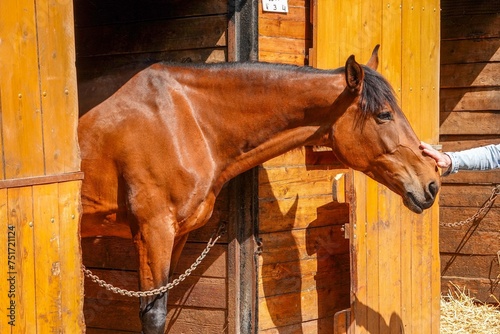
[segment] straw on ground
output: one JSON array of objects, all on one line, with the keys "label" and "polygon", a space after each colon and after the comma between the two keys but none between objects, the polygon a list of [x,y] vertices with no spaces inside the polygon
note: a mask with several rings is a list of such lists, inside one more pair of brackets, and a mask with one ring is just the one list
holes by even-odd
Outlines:
[{"label": "straw on ground", "polygon": [[500,307],[489,304],[480,303],[473,299],[465,288],[461,289],[454,285],[446,295],[442,296],[441,301],[441,334],[500,334]]}]

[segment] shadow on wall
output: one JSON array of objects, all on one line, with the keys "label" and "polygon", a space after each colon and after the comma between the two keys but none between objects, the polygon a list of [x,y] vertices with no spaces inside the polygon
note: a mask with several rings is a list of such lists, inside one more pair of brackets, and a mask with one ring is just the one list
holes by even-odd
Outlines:
[{"label": "shadow on wall", "polygon": [[[263,251],[261,255],[261,271],[262,291],[260,297],[260,308],[259,330],[272,329],[274,333],[287,334],[307,334],[311,333],[330,334],[333,328],[333,317],[336,312],[349,307],[350,280],[349,261],[349,243],[340,228],[348,218],[348,205],[335,202],[330,202],[317,208],[312,205],[314,199],[296,194],[294,198],[276,197],[271,188],[269,177],[266,169],[261,169],[259,174],[260,194],[269,194],[260,199],[260,234],[263,244]],[[309,216],[316,219],[307,222]],[[266,308],[269,315],[269,320],[265,314]],[[291,184],[294,180],[286,180]],[[306,212],[308,207],[311,212]]]},{"label": "shadow on wall", "polygon": [[392,313],[388,324],[385,320],[378,312],[366,305],[362,303],[355,297],[355,303],[358,308],[357,313],[365,314],[366,317],[356,319],[357,325],[366,329],[368,333],[393,334],[404,334],[404,325],[402,320],[400,316],[394,312]]}]

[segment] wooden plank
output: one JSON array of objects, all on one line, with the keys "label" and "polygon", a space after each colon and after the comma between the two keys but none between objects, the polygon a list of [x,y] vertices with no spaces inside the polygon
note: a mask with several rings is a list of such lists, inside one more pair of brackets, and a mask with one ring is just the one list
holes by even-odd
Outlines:
[{"label": "wooden plank", "polygon": [[272,51],[259,51],[259,61],[263,62],[276,63],[295,65],[299,66],[308,65],[308,59],[303,56],[305,55],[299,54],[286,54],[278,52]]},{"label": "wooden plank", "polygon": [[[400,217],[401,211],[401,204],[399,196],[391,192],[385,187],[378,185],[378,196],[382,199],[379,204],[380,225],[383,238],[382,243],[394,243],[392,247],[379,247],[379,264],[382,272],[379,290],[383,300],[391,300],[391,303],[380,302],[380,312],[385,315],[384,320],[379,322],[379,330],[383,333],[387,322],[389,326],[386,332],[397,333],[400,329],[396,326],[391,324],[391,320],[401,319],[403,310],[402,292],[404,288],[402,279],[397,279],[402,276],[401,253],[393,249],[401,250],[401,232],[404,227]],[[379,70],[391,84],[399,99],[401,99],[402,71],[402,62],[397,60],[401,57],[402,44],[392,42],[402,39],[401,24],[402,26],[401,1],[397,0],[389,2],[381,7],[382,15],[382,32]]]},{"label": "wooden plank", "polygon": [[[479,208],[469,207],[449,207],[441,206],[441,222],[446,223],[451,223],[464,221],[469,218],[478,213]],[[486,215],[482,215],[482,219],[478,222],[477,231],[494,232],[498,232],[500,229],[500,210],[497,205],[497,208],[489,210]],[[453,230],[457,230],[462,231],[467,230],[470,226],[470,224],[465,224],[464,226],[454,227],[453,226]],[[446,233],[446,228],[442,226],[441,231],[442,233]]]},{"label": "wooden plank", "polygon": [[106,237],[99,237],[95,238],[81,238],[83,264],[91,268],[109,268],[129,270],[136,270],[138,267],[138,257],[135,248],[131,239],[126,239]]},{"label": "wooden plank", "polygon": [[33,205],[34,219],[33,223],[34,235],[34,255],[38,264],[44,264],[36,266],[36,292],[35,290],[37,323],[36,329],[38,333],[57,332],[62,326],[62,306],[61,299],[62,277],[60,257],[60,222],[58,202],[58,184],[53,184],[33,187]]},{"label": "wooden plank", "polygon": [[498,250],[500,250],[500,239],[497,231],[477,231],[474,225],[469,225],[470,229],[465,231],[450,229],[440,233],[440,251],[448,253],[456,253],[474,255],[496,255]]},{"label": "wooden plank", "polygon": [[335,177],[338,173],[319,170],[308,170],[304,167],[285,167],[278,169],[276,168],[272,169],[262,170],[259,173],[259,200],[285,199],[296,198],[297,196],[304,197],[309,197],[327,195],[331,195],[332,191],[332,185]]},{"label": "wooden plank", "polygon": [[[443,152],[450,151],[456,151],[463,150],[485,145],[494,144],[498,143],[498,139],[496,137],[490,138],[486,137],[480,138],[473,138],[453,139],[449,139],[445,137],[445,138],[441,140],[440,144],[444,145],[442,149]],[[444,182],[448,182],[449,178],[448,177],[443,179]],[[468,183],[467,181],[463,183]]]},{"label": "wooden plank", "polygon": [[[222,309],[227,308],[226,279],[203,276],[192,275],[169,292],[168,303],[171,307],[178,305],[193,307],[208,308],[218,308]],[[92,272],[107,282],[117,287],[133,291],[138,291],[138,275],[136,272],[94,269]],[[86,278],[85,287],[85,299],[100,300],[103,302],[106,300],[119,300],[127,302],[133,301],[136,298],[111,293],[90,280]],[[207,295],[207,291],[212,292]]]},{"label": "wooden plank", "polygon": [[[408,209],[402,207],[401,212],[402,236],[401,243],[402,265],[402,311],[401,318],[405,331],[418,333],[422,332],[420,321],[423,312],[418,301],[422,291],[420,280],[414,273],[419,273],[423,269],[420,255],[421,241],[415,233],[421,233],[422,229],[415,225],[419,225],[414,216]],[[421,125],[420,118],[420,71],[413,71],[420,66],[420,39],[415,39],[411,36],[421,36],[420,21],[421,14],[418,1],[402,2],[402,36],[404,48],[402,48],[402,83],[401,106],[413,128],[419,129]]]},{"label": "wooden plank", "polygon": [[493,282],[497,279],[499,266],[498,263],[498,259],[496,254],[488,256],[489,255],[475,255],[455,253],[441,253],[441,270],[442,276],[452,276],[468,278],[486,278]]},{"label": "wooden plank", "polygon": [[185,307],[174,309],[167,315],[167,331],[170,333],[190,333],[223,334],[228,333],[227,326],[226,310],[196,309]]},{"label": "wooden plank", "polygon": [[282,54],[287,54],[300,55],[305,57],[308,51],[308,47],[306,43],[302,40],[289,38],[278,37],[271,37],[261,36],[259,39],[259,52],[274,52]]},{"label": "wooden plank", "polygon": [[62,320],[62,327],[66,332],[75,333],[83,332],[85,327],[83,315],[83,298],[84,294],[83,285],[83,275],[80,267],[81,261],[81,252],[79,232],[80,206],[81,181],[71,182],[58,184],[59,202],[60,258],[61,272],[64,273],[64,282],[61,286]]},{"label": "wooden plank", "polygon": [[[472,207],[477,208],[481,207],[492,194],[493,186],[489,185],[456,185],[450,186],[445,183],[440,192],[440,205],[447,207]],[[492,206],[496,208],[500,208],[500,201],[496,201]],[[467,196],[463,196],[463,194],[467,194]]]},{"label": "wooden plank", "polygon": [[333,322],[332,316],[327,318],[319,319],[315,319],[296,324],[289,325],[285,326],[281,326],[259,331],[259,334],[276,334],[285,333],[290,334],[313,333],[330,333]]},{"label": "wooden plank", "polygon": [[486,62],[484,63],[462,64],[449,64],[441,66],[441,88],[454,88],[485,87],[498,86],[499,83],[495,76],[500,72],[500,63],[490,63]]},{"label": "wooden plank", "polygon": [[[440,30],[441,22],[440,1],[434,0],[422,0],[419,5],[422,11],[421,22],[421,35],[427,37],[425,41],[421,40],[421,52],[420,56],[421,70],[420,74],[421,100],[422,119],[420,128],[415,130],[420,139],[434,144],[438,144],[440,131],[439,127],[440,79],[440,55],[441,35]],[[423,238],[422,260],[424,267],[420,274],[422,280],[421,284],[423,293],[420,297],[420,303],[422,303],[422,331],[436,334],[440,333],[440,268],[439,239],[439,201],[433,207],[425,211],[420,219],[423,229]]]},{"label": "wooden plank", "polygon": [[[385,314],[381,314],[380,287],[385,282],[391,281],[391,277],[387,277],[380,267],[379,244],[384,243],[384,233],[380,231],[381,223],[380,219],[384,218],[379,216],[379,207],[382,203],[378,196],[378,185],[374,180],[366,178],[366,192],[360,195],[366,197],[366,223],[364,251],[367,259],[366,266],[366,277],[367,293],[365,303],[367,308],[366,329],[368,333],[379,333],[382,320]],[[376,310],[373,312],[369,312],[370,309]],[[363,325],[361,322],[359,325]]]},{"label": "wooden plank", "polygon": [[349,206],[346,204],[340,204],[332,201],[331,195],[308,198],[301,198],[288,200],[270,201],[259,201],[259,211],[260,233],[266,233],[284,231],[288,231],[292,229],[306,228],[311,225],[316,227],[332,225],[342,225],[349,222]]},{"label": "wooden plank", "polygon": [[266,263],[275,263],[311,259],[320,256],[317,252],[323,250],[332,255],[345,253],[347,249],[348,240],[344,239],[344,234],[341,230],[341,226],[327,226],[325,227],[311,228],[307,230],[295,230],[283,232],[267,233],[260,234],[263,246],[262,257],[267,257]]},{"label": "wooden plank", "polygon": [[[33,229],[32,224],[33,220],[32,201],[33,197],[31,187],[15,189],[5,192],[8,202],[4,203],[7,216],[8,228],[5,232],[7,237],[12,238],[14,232],[14,244],[6,242],[7,248],[6,254],[12,255],[12,251],[14,251],[15,258],[9,257],[9,261],[4,266],[8,275],[5,280],[9,279],[9,294],[5,294],[8,299],[1,305],[12,306],[14,307],[8,310],[4,317],[13,323],[4,322],[9,328],[8,332],[12,331],[20,333],[28,331],[37,327],[37,321],[36,308],[33,304],[35,293],[36,272],[35,267],[35,256],[33,248]],[[14,314],[10,313],[14,308]],[[13,300],[15,304],[11,304]],[[13,314],[13,318],[9,317]]]},{"label": "wooden plank", "polygon": [[[219,47],[214,46],[201,49],[175,50],[171,50],[152,52],[145,52],[130,54],[121,54],[105,56],[83,57],[77,57],[78,82],[80,86],[81,84],[90,85],[96,80],[94,92],[91,94],[97,94],[99,89],[104,89],[109,92],[108,97],[112,94],[135,74],[139,71],[154,63],[163,61],[168,62],[208,62],[206,63],[226,61],[227,56],[225,47]],[[110,84],[114,85],[113,90],[105,86]],[[77,45],[77,50],[84,47]],[[89,89],[85,89],[84,92]]]},{"label": "wooden plank", "polygon": [[[422,0],[419,4],[421,11],[421,32],[422,36],[426,36],[426,42],[421,41],[420,50],[420,95],[421,93],[420,107],[423,112],[420,113],[421,117],[421,125],[416,131],[420,139],[426,142],[437,143],[439,139],[439,108],[440,98],[439,94],[440,83],[439,79],[440,73],[440,20],[439,1],[433,0]],[[433,123],[433,127],[428,125]]]},{"label": "wooden plank", "polygon": [[[291,20],[277,20],[276,18],[272,18],[265,16],[263,17],[259,17],[259,33],[261,36],[274,37],[282,37],[303,40],[310,40],[310,35],[311,33],[308,28],[309,24],[305,24],[304,20],[299,21]],[[306,12],[305,8],[302,15],[303,20],[304,19]]]},{"label": "wooden plank", "polygon": [[[12,287],[10,275],[11,270],[14,272],[15,267],[17,246],[16,233],[16,226],[11,225],[9,221],[8,204],[7,189],[0,189],[0,221],[5,222],[5,226],[4,230],[0,235],[0,253],[5,255],[0,257],[0,281],[5,283],[5,289],[0,295],[0,305],[3,305],[0,309],[0,317],[3,319],[0,323],[0,332],[5,333],[10,333],[12,328],[16,323],[11,321],[16,321],[16,306],[10,306],[17,301],[11,298],[11,287]],[[16,288],[15,280],[11,280],[14,286],[14,291]],[[14,263],[9,263],[9,261],[14,261]],[[13,241],[15,245],[11,245]],[[8,248],[12,248],[11,252]]]},{"label": "wooden plank", "polygon": [[345,305],[341,305],[340,301],[345,300],[347,296],[343,297],[339,295],[339,292],[332,289],[316,289],[318,290],[306,291],[296,294],[287,294],[276,296],[263,298],[259,298],[259,331],[264,331],[276,327],[287,326],[317,319],[322,319],[325,329],[331,330],[333,327],[333,317],[336,312],[345,308]]},{"label": "wooden plank", "polygon": [[500,170],[492,170],[490,171],[483,171],[479,172],[475,171],[460,171],[459,173],[450,175],[442,180],[444,185],[448,184],[448,185],[460,183],[467,184],[488,184],[492,186],[496,183],[499,183],[500,177]]},{"label": "wooden plank", "polygon": [[339,11],[340,5],[340,1],[336,1],[332,3],[328,1],[324,0],[313,2],[313,42],[314,52],[312,52],[312,66],[325,69],[330,68],[338,68],[341,64],[339,58],[338,45],[336,45],[340,35],[340,31],[336,29],[340,24],[340,20],[336,20],[335,18]]},{"label": "wooden plank", "polygon": [[139,299],[132,299],[127,302],[123,301],[103,300],[94,300],[86,298],[84,310],[86,327],[121,331],[119,330],[139,332],[141,331],[141,326],[138,314],[139,314]]},{"label": "wooden plank", "polygon": [[[443,40],[462,39],[469,39],[496,38],[500,37],[500,31],[496,27],[500,26],[500,17],[497,13],[487,14],[471,15],[468,13],[465,15],[445,17],[447,19],[442,20],[441,29],[441,35]],[[470,11],[471,7],[477,7],[469,5],[468,12]],[[443,16],[446,14],[443,10],[442,12]]]},{"label": "wooden plank", "polygon": [[368,201],[365,195],[367,188],[367,181],[365,176],[359,172],[353,172],[353,196],[356,196],[350,202],[355,204],[352,210],[350,221],[351,230],[349,237],[351,245],[351,265],[352,269],[351,286],[351,308],[354,321],[353,331],[360,334],[368,332],[362,328],[367,328],[370,307],[367,305],[368,285],[368,277],[369,273],[367,268],[368,256],[365,246],[367,238],[368,229],[367,222],[367,213],[366,209]]},{"label": "wooden plank", "polygon": [[71,1],[61,1],[54,3],[49,0],[37,0],[36,5],[37,39],[41,46],[38,50],[40,77],[40,89],[42,93],[41,106],[41,112],[43,116],[43,147],[45,154],[45,173],[54,174],[78,171],[80,167],[80,162],[78,146],[76,142],[78,113],[77,106],[76,71],[75,67],[73,6]]},{"label": "wooden plank", "polygon": [[[365,250],[367,259],[366,270],[367,274],[366,278],[367,290],[366,301],[367,311],[371,308],[377,310],[377,312],[367,312],[367,326],[364,326],[369,333],[379,333],[381,327],[384,322],[385,312],[387,309],[380,300],[380,295],[385,289],[386,284],[392,285],[391,278],[387,277],[381,270],[381,256],[385,255],[380,253],[379,245],[388,236],[380,230],[379,221],[384,218],[385,211],[382,200],[380,202],[379,192],[382,188],[373,180],[367,178],[366,183],[366,192],[360,195],[366,197],[367,205],[364,209],[366,210],[366,229]],[[359,53],[356,54],[358,62],[365,63],[370,57],[374,46],[381,43],[382,35],[382,2],[364,1],[359,1],[356,5],[358,8],[353,11],[355,16],[356,28],[354,29],[359,29],[358,36],[350,36],[360,48]],[[393,305],[388,306],[390,309]],[[393,312],[392,308],[389,313]]]},{"label": "wooden plank", "polygon": [[93,26],[107,24],[120,24],[132,22],[137,22],[149,20],[165,20],[182,17],[190,17],[208,15],[226,14],[228,11],[228,5],[227,1],[221,0],[213,0],[198,2],[187,2],[179,0],[170,0],[167,2],[159,0],[149,0],[139,3],[135,1],[124,1],[116,0],[101,2],[91,2],[83,0],[74,0],[76,25],[78,29],[80,27]]},{"label": "wooden plank", "polygon": [[37,266],[40,260],[37,256],[35,246],[34,222],[36,218],[33,205],[34,195],[32,188],[28,187],[20,189],[12,189],[8,191],[9,201],[9,209],[11,216],[10,224],[16,227],[17,247],[16,266],[16,270],[19,274],[19,287],[18,313],[20,317],[19,322],[16,326],[20,333],[30,330],[37,327],[39,323],[37,305],[33,305],[33,298],[38,291],[38,283],[40,279],[40,275]]},{"label": "wooden plank", "polygon": [[[216,15],[212,16],[170,20],[157,22],[157,21],[134,23],[127,25],[112,25],[84,28],[77,30],[76,41],[77,45],[85,45],[85,48],[79,48],[79,57],[111,55],[190,49],[194,49],[226,46],[227,15]],[[96,39],[97,34],[100,38]]]},{"label": "wooden plank", "polygon": [[466,111],[462,112],[441,113],[441,124],[440,129],[441,135],[499,135],[500,113],[493,111],[484,111],[470,112]]},{"label": "wooden plank", "polygon": [[490,87],[486,88],[472,88],[450,89],[442,89],[441,91],[440,112],[463,111],[473,111],[477,110],[484,111],[497,111],[498,103],[500,103],[500,94],[498,94],[498,88],[494,87]]},{"label": "wooden plank", "polygon": [[476,1],[472,4],[469,0],[459,0],[455,1],[451,0],[443,0],[441,3],[442,13],[443,11],[443,16],[459,16],[467,14],[468,15],[474,15],[488,13],[498,13],[500,9],[500,4],[497,2],[493,2],[485,0],[480,0]]},{"label": "wooden plank", "polygon": [[351,324],[351,309],[347,309],[337,312],[334,317],[334,329],[333,334],[348,334],[349,332],[349,328]]},{"label": "wooden plank", "polygon": [[486,62],[500,61],[500,50],[498,47],[500,38],[490,38],[492,39],[470,40],[465,40],[449,41],[443,40],[441,44],[441,64],[465,63]]},{"label": "wooden plank", "polygon": [[[318,259],[308,259],[304,260],[275,263],[265,257],[261,257],[259,263],[261,274],[259,278],[259,296],[264,296],[268,297],[277,295],[302,291],[314,290],[316,288],[329,288],[341,291],[348,295],[350,284],[349,255],[347,252],[343,254],[336,254],[329,257],[324,256],[320,256],[321,265],[318,264]],[[323,281],[317,279],[318,273],[320,278],[327,275],[331,278]]]},{"label": "wooden plank", "polygon": [[13,2],[3,3],[0,13],[2,43],[0,47],[0,59],[9,61],[0,61],[0,80],[2,120],[3,156],[3,169],[2,178],[12,178],[39,175],[44,174],[44,163],[40,101],[37,44],[37,34],[35,20],[35,2],[25,0]]},{"label": "wooden plank", "polygon": [[[133,271],[138,269],[138,262],[136,250],[131,240],[116,238],[86,238],[82,239],[83,259],[83,263],[90,268],[110,268]],[[226,246],[216,244],[208,254],[204,261],[198,267],[195,273],[203,273],[210,276],[217,277],[225,277],[225,270]],[[181,273],[194,262],[206,245],[201,243],[187,243],[184,249],[175,273]]]}]

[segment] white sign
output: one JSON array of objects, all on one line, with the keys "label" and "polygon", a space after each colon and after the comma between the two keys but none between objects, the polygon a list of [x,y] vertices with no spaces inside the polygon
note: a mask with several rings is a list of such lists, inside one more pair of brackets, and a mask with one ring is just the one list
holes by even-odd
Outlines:
[{"label": "white sign", "polygon": [[263,9],[264,11],[273,12],[284,13],[288,13],[288,0],[262,0],[263,5]]}]

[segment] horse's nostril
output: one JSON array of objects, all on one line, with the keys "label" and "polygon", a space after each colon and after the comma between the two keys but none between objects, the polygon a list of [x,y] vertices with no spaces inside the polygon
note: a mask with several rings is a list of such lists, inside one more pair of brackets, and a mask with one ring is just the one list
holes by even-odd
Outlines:
[{"label": "horse's nostril", "polygon": [[432,196],[432,198],[435,198],[439,189],[438,184],[434,181],[429,184],[428,189],[429,192]]}]

